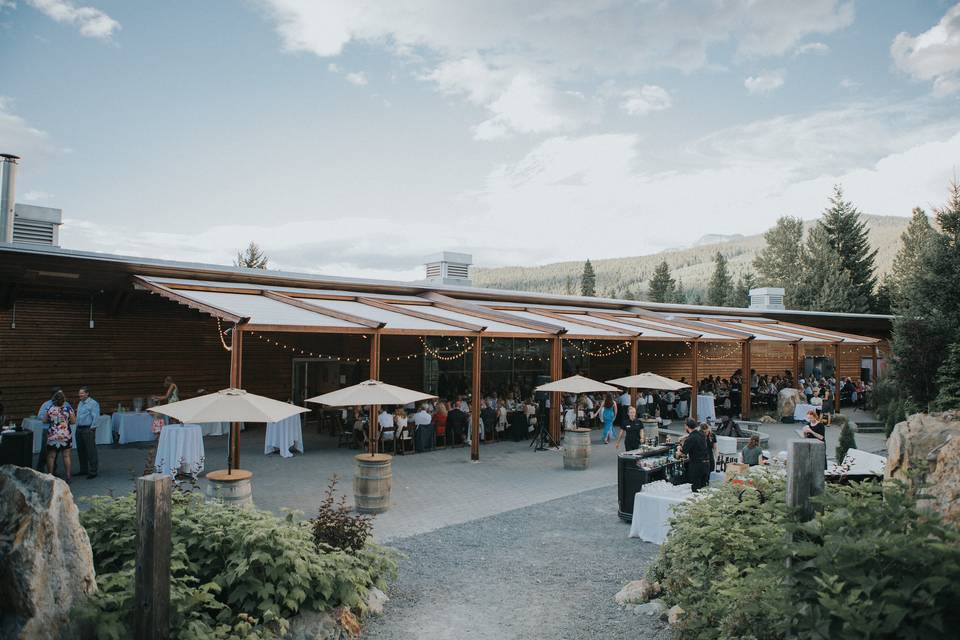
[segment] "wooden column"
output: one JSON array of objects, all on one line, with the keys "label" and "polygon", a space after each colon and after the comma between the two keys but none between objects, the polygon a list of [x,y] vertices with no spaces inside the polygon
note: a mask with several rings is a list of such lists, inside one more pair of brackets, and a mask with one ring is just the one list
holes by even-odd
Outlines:
[{"label": "wooden column", "polygon": [[136,640],[167,640],[170,634],[169,621],[171,540],[171,500],[172,478],[165,474],[152,474],[136,479],[137,528],[136,535],[135,597],[134,623]]},{"label": "wooden column", "polygon": [[471,418],[471,444],[470,455],[472,461],[478,461],[479,457],[481,406],[481,362],[482,358],[481,337],[478,333],[474,338],[472,372],[472,401],[471,410],[472,414]]},{"label": "wooden column", "polygon": [[872,377],[871,382],[870,380],[871,385],[875,385],[879,379],[878,359],[879,353],[879,348],[875,346],[872,349],[872,371],[871,373]]},{"label": "wooden column", "polygon": [[799,343],[795,342],[791,344],[792,350],[792,361],[791,368],[794,378],[794,384],[796,388],[800,388],[799,380],[800,376],[799,351]]},{"label": "wooden column", "polygon": [[690,407],[689,416],[695,420],[698,418],[697,405],[697,401],[699,377],[698,367],[699,351],[699,343],[695,339],[692,343],[692,371]]},{"label": "wooden column", "polygon": [[[561,421],[562,401],[562,394],[558,392],[551,393],[551,407],[549,415],[549,432],[555,443],[559,443],[562,429]],[[560,337],[555,337],[552,342],[551,363],[551,376],[553,382],[561,379],[563,375],[563,360],[562,341]]]},{"label": "wooden column", "polygon": [[[639,341],[635,339],[631,342],[630,361],[630,375],[633,376],[638,374],[638,351]],[[630,388],[630,396],[631,406],[636,406],[637,398],[637,388]]]},{"label": "wooden column", "polygon": [[841,393],[840,356],[840,344],[835,342],[834,347],[835,373],[834,374],[835,379],[834,402],[834,414],[839,416],[841,405]]},{"label": "wooden column", "polygon": [[[370,380],[378,380],[380,375],[380,365],[381,337],[380,333],[376,332],[370,336]],[[370,415],[368,423],[368,450],[372,456],[378,452],[378,419],[379,405],[372,405],[370,408]]]},{"label": "wooden column", "polygon": [[744,420],[749,420],[751,405],[751,397],[750,392],[752,360],[752,352],[751,341],[747,340],[741,342],[743,378],[741,388],[741,415]]},{"label": "wooden column", "polygon": [[[230,388],[242,389],[242,366],[243,344],[243,332],[240,324],[235,324],[232,331],[231,344]],[[240,422],[232,422],[230,428],[231,432],[228,455],[228,474],[233,469],[239,468],[240,461],[239,446]]]},{"label": "wooden column", "polygon": [[796,439],[788,442],[786,502],[788,507],[796,509],[799,521],[807,521],[813,518],[814,508],[810,498],[823,494],[825,481],[823,465],[825,450],[825,443],[814,439]]}]

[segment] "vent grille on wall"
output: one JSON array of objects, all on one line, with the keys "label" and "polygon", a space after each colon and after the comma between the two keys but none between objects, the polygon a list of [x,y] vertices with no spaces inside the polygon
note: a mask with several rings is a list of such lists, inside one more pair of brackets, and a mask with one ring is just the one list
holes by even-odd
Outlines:
[{"label": "vent grille on wall", "polygon": [[51,223],[18,218],[14,220],[13,239],[13,243],[25,243],[55,245],[55,226]]}]

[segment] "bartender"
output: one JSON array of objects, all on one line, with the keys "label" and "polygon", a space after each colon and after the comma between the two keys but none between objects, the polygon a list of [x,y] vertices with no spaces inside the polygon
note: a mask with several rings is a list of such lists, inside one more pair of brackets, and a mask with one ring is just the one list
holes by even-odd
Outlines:
[{"label": "bartender", "polygon": [[621,443],[625,438],[625,451],[632,451],[640,448],[644,436],[643,423],[637,416],[637,409],[633,406],[629,406],[627,410],[627,416],[622,425],[615,446],[618,449]]},{"label": "bartender", "polygon": [[697,492],[708,484],[709,476],[709,450],[705,436],[699,428],[695,419],[687,418],[685,425],[686,435],[681,444],[682,452],[688,457],[687,470],[687,479],[691,485],[691,491]]}]

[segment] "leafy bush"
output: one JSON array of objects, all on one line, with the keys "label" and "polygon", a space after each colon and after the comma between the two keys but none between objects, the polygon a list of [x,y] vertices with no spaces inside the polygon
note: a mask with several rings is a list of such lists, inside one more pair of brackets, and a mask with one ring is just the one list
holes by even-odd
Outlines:
[{"label": "leafy bush", "polygon": [[960,624],[960,609],[954,605],[960,594],[960,533],[917,509],[916,496],[904,485],[867,483],[844,486],[830,485],[818,501],[824,510],[808,523],[795,523],[784,505],[783,481],[764,479],[757,484],[767,500],[761,504],[758,493],[748,490],[740,501],[741,488],[727,485],[679,508],[670,534],[650,575],[665,585],[667,603],[680,605],[686,611],[680,629],[682,637],[700,640],[726,638],[875,639],[948,637]]},{"label": "leafy bush", "polygon": [[331,478],[320,505],[317,517],[311,521],[315,543],[321,548],[325,545],[329,547],[354,553],[362,549],[366,544],[372,530],[372,517],[354,514],[346,504],[346,497],[342,495],[338,502],[335,497],[335,490],[338,479],[335,474]]},{"label": "leafy bush", "polygon": [[836,460],[838,464],[842,463],[846,454],[849,449],[856,449],[857,447],[853,430],[848,422],[844,422],[842,426],[838,441],[838,445],[835,451],[836,455]]},{"label": "leafy bush", "polygon": [[900,388],[892,377],[887,377],[877,382],[873,389],[870,398],[871,409],[875,412],[880,421],[884,424],[886,435],[889,436],[896,424],[905,420],[908,415],[918,412],[919,406],[901,392]]},{"label": "leafy bush", "polygon": [[[287,618],[302,610],[324,611],[341,605],[363,611],[367,590],[372,586],[386,588],[386,581],[396,576],[398,558],[394,551],[369,544],[353,554],[314,544],[310,523],[295,522],[292,514],[283,519],[262,511],[237,509],[218,503],[210,503],[190,494],[174,493],[172,501],[171,628],[173,638],[269,638],[286,633]],[[81,513],[81,521],[90,538],[100,591],[79,614],[95,627],[97,638],[116,639],[129,637],[134,606],[133,573],[135,558],[136,507],[134,495],[119,498],[93,497],[91,508]]]}]

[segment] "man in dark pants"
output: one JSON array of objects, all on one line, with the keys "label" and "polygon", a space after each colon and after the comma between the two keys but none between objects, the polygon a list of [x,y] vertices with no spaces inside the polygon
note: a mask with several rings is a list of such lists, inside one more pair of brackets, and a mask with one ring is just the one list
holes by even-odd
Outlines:
[{"label": "man in dark pants", "polygon": [[687,473],[687,478],[693,492],[697,492],[708,484],[709,478],[709,449],[705,437],[698,427],[697,421],[689,417],[684,425],[687,435],[682,444],[683,453],[688,456]]},{"label": "man in dark pants", "polygon": [[457,445],[459,439],[460,443],[464,443],[466,439],[469,426],[469,417],[459,408],[459,404],[454,404],[453,408],[448,412],[446,425],[449,441],[452,445]]},{"label": "man in dark pants", "polygon": [[96,446],[96,422],[100,415],[100,408],[98,402],[90,396],[88,387],[84,386],[79,389],[79,402],[76,409],[77,421],[76,437],[77,441],[77,450],[80,467],[79,475],[86,475],[88,479],[96,477],[98,470],[98,454]]}]

